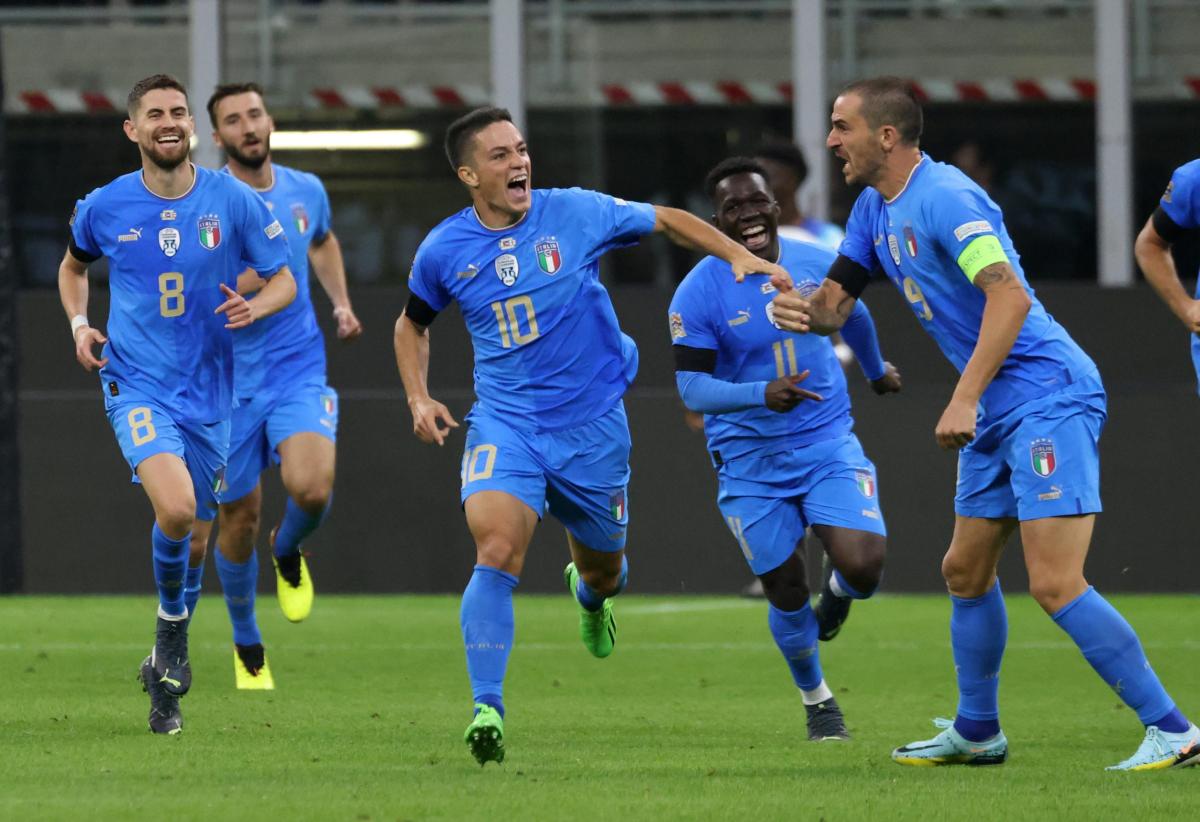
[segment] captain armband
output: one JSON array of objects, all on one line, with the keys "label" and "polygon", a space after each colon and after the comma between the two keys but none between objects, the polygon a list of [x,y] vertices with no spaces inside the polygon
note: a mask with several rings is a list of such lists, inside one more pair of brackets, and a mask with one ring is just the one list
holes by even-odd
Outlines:
[{"label": "captain armband", "polygon": [[975,278],[979,272],[988,266],[997,263],[1010,263],[998,237],[989,234],[977,238],[967,245],[957,259],[957,263],[970,282],[974,283]]}]

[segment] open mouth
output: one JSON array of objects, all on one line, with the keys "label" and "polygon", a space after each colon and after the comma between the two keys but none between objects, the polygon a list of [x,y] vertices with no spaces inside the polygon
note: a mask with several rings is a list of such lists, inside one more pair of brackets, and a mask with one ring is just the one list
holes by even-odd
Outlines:
[{"label": "open mouth", "polygon": [[769,235],[765,226],[761,224],[748,227],[742,230],[741,235],[743,245],[748,249],[752,251],[756,251],[764,249],[769,244]]},{"label": "open mouth", "polygon": [[155,138],[155,142],[158,146],[167,147],[178,145],[182,142],[182,135],[175,133],[165,133],[159,135]]},{"label": "open mouth", "polygon": [[528,192],[529,177],[527,173],[520,173],[509,179],[506,185],[507,190],[518,199],[523,199]]}]

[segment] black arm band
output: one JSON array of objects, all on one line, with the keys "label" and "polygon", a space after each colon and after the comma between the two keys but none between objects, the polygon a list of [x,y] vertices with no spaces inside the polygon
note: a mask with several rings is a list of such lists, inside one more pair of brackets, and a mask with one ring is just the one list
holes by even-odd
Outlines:
[{"label": "black arm band", "polygon": [[410,293],[410,297],[404,312],[408,319],[420,326],[427,327],[432,323],[437,316],[438,312],[416,294]]},{"label": "black arm band", "polygon": [[698,372],[712,374],[715,370],[717,355],[717,350],[697,348],[676,344],[673,347],[676,371]]},{"label": "black arm band", "polygon": [[93,255],[78,247],[72,236],[69,241],[68,248],[69,253],[78,261],[86,265],[91,263],[99,259],[100,255]]},{"label": "black arm band", "polygon": [[332,235],[332,231],[330,231],[318,237],[314,236],[310,242],[310,248],[314,248],[322,246]]},{"label": "black arm band", "polygon": [[847,294],[857,300],[865,289],[871,277],[871,272],[866,268],[846,256],[839,254],[827,273],[826,278],[838,283]]},{"label": "black arm band", "polygon": [[1153,226],[1155,230],[1163,240],[1170,244],[1174,242],[1186,231],[1176,223],[1159,206],[1153,213],[1151,218]]}]

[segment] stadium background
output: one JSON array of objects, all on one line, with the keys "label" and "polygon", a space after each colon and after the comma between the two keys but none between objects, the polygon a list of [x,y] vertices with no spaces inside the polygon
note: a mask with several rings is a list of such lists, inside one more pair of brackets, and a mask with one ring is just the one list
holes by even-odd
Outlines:
[{"label": "stadium background", "polygon": [[[203,163],[215,165],[201,108],[213,81],[256,79],[264,82],[279,129],[412,128],[427,142],[411,150],[279,152],[276,160],[321,174],[328,188],[365,337],[351,347],[330,346],[330,380],[343,396],[336,501],[330,521],[311,541],[322,591],[458,591],[469,573],[472,546],[456,502],[460,436],[443,450],[421,446],[413,437],[391,355],[391,327],[407,296],[402,280],[423,233],[466,201],[439,151],[441,131],[466,106],[492,98],[524,112],[538,186],[575,184],[707,214],[698,183],[716,160],[772,139],[823,133],[832,92],[853,77],[890,72],[915,79],[927,99],[925,148],[941,160],[973,147],[1040,296],[1098,361],[1110,393],[1110,421],[1103,440],[1105,515],[1100,519],[1088,577],[1108,591],[1192,591],[1200,562],[1191,551],[1195,391],[1185,334],[1136,275],[1130,244],[1174,167],[1195,156],[1200,113],[1199,5],[1178,0],[793,0],[572,0],[465,2],[83,0],[0,5],[0,48],[4,87],[3,174],[10,234],[0,234],[0,590],[36,593],[149,591],[144,542],[150,509],[126,477],[93,381],[74,361],[54,282],[72,200],[137,164],[136,150],[120,132],[123,94],[134,80],[160,70],[175,73],[191,86]],[[605,259],[604,272],[624,327],[641,344],[642,372],[627,401],[634,435],[631,548],[637,592],[733,592],[749,576],[713,505],[715,483],[700,437],[685,429],[673,382],[664,314],[673,287],[693,260],[653,238]],[[885,353],[905,374],[905,393],[882,400],[855,386],[857,429],[879,470],[881,495],[891,534],[887,591],[940,591],[939,563],[952,527],[953,458],[936,450],[931,431],[953,384],[953,373],[889,287],[868,291]],[[470,346],[459,319],[450,312],[435,325],[430,387],[460,418],[470,404]],[[811,149],[806,208],[842,220],[854,195]],[[560,527],[540,528],[521,590],[556,591],[564,544]],[[1181,274],[1190,282],[1200,260],[1194,241],[1178,248]],[[1018,552],[1010,550],[1002,574],[1013,592],[1024,578]],[[95,267],[91,316],[104,317],[104,270]],[[265,520],[281,511],[278,483],[271,480]]]}]

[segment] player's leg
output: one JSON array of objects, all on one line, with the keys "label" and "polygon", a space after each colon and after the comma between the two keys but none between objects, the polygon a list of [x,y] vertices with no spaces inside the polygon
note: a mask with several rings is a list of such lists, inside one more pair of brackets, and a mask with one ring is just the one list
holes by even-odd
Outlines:
[{"label": "player's leg", "polygon": [[203,571],[212,529],[212,522],[198,519],[193,523],[188,562],[185,579],[184,596],[189,621],[194,617],[202,588]]},{"label": "player's leg", "polygon": [[325,521],[332,499],[336,457],[335,443],[338,420],[338,398],[335,391],[322,382],[302,386],[292,395],[272,408],[266,419],[267,436],[271,452],[281,464],[281,478],[288,495],[282,520],[272,533],[270,539],[277,576],[277,593],[281,607],[289,620],[295,622],[303,620],[311,610],[314,592],[312,579],[300,545]]},{"label": "player's leg", "polygon": [[262,495],[261,484],[255,484],[251,490],[239,498],[223,502],[220,509],[220,524],[217,549],[214,558],[233,632],[235,684],[239,690],[271,690],[274,686],[256,616],[255,604],[259,567],[257,554],[254,549],[259,530]]}]

